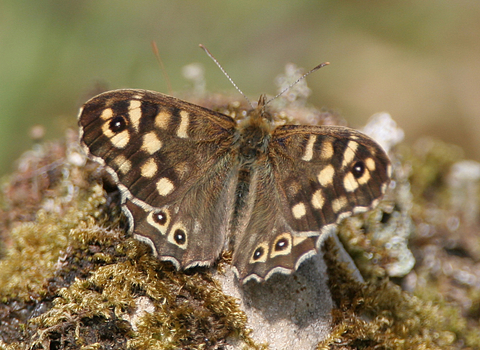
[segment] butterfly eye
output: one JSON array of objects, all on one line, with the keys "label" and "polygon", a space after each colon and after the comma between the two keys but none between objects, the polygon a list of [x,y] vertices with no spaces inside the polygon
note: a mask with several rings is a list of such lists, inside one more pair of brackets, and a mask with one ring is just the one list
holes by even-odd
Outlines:
[{"label": "butterfly eye", "polygon": [[125,130],[127,126],[127,124],[126,120],[124,116],[117,116],[110,121],[109,126],[110,130],[115,133],[117,133],[121,132]]},{"label": "butterfly eye", "polygon": [[362,161],[358,161],[353,165],[352,169],[352,173],[356,179],[361,178],[363,175],[365,171],[365,163]]},{"label": "butterfly eye", "polygon": [[255,251],[253,255],[253,260],[259,260],[264,254],[264,248],[262,247],[258,247]]},{"label": "butterfly eye", "polygon": [[176,229],[174,233],[174,238],[175,242],[179,245],[181,245],[185,244],[186,240],[186,233],[182,230],[180,229]]},{"label": "butterfly eye", "polygon": [[287,239],[286,238],[282,238],[278,240],[275,245],[275,251],[282,251],[288,248],[289,243]]},{"label": "butterfly eye", "polygon": [[167,214],[162,211],[159,212],[153,215],[153,218],[155,222],[163,226],[166,223],[167,219]]}]

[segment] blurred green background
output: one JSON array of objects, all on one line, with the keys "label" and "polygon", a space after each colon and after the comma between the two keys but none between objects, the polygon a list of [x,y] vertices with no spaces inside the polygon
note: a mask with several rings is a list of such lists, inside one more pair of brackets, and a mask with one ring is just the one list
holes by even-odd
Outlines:
[{"label": "blurred green background", "polygon": [[181,74],[182,66],[198,61],[204,65],[208,91],[236,92],[214,64],[197,46],[201,42],[210,49],[243,91],[254,99],[261,93],[275,94],[274,78],[284,71],[285,63],[292,62],[308,70],[324,60],[332,63],[307,79],[312,92],[310,103],[339,111],[352,126],[362,126],[373,113],[387,110],[406,132],[407,140],[413,140],[422,135],[432,135],[463,146],[468,157],[480,160],[480,1],[420,0],[363,1],[359,0],[277,0],[257,1],[183,0],[179,1],[71,0],[1,0],[0,5],[0,175],[13,170],[13,161],[33,144],[30,134],[33,125],[44,125],[47,139],[61,137],[67,127],[76,127],[77,108],[85,101],[87,94],[100,84],[111,89],[130,87],[169,92],[150,46],[151,40],[156,41],[174,91],[182,91],[190,87]]}]

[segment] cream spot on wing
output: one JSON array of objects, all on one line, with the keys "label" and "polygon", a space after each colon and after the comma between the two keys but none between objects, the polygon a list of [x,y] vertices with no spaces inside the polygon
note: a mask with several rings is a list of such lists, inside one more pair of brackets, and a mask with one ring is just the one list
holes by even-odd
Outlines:
[{"label": "cream spot on wing", "polygon": [[111,108],[107,108],[101,113],[100,118],[104,120],[108,120],[112,118],[113,116],[113,110]]},{"label": "cream spot on wing", "polygon": [[157,181],[156,185],[158,193],[162,196],[166,196],[170,194],[174,189],[175,188],[173,183],[170,179],[163,177],[165,178],[161,178]]},{"label": "cream spot on wing", "polygon": [[306,161],[310,161],[312,159],[313,155],[313,149],[317,136],[315,135],[310,135],[308,142],[306,146],[304,156],[303,154],[302,160]]},{"label": "cream spot on wing", "polygon": [[353,209],[353,213],[354,215],[358,214],[363,213],[369,210],[369,207],[361,206],[357,206],[359,207],[354,207]]},{"label": "cream spot on wing", "polygon": [[181,121],[177,131],[177,136],[181,138],[188,138],[188,134],[187,134],[189,123],[189,113],[185,111],[181,110],[180,113]]},{"label": "cream spot on wing", "polygon": [[143,138],[142,150],[150,154],[152,154],[158,151],[163,145],[161,141],[158,138],[155,132],[150,132],[146,134],[145,134]]},{"label": "cream spot on wing", "polygon": [[366,184],[371,178],[370,171],[369,173],[368,169],[365,169],[364,173],[361,177],[357,179],[358,183],[362,185]]},{"label": "cream spot on wing", "polygon": [[384,194],[386,192],[387,188],[387,183],[383,183],[385,184],[382,184],[381,188],[381,192]]},{"label": "cream spot on wing", "polygon": [[306,208],[304,204],[300,202],[292,207],[292,211],[293,215],[296,219],[299,219],[306,215]]},{"label": "cream spot on wing", "polygon": [[323,205],[324,205],[325,199],[323,195],[321,190],[320,189],[316,191],[315,191],[312,197],[311,202],[314,208],[317,209],[322,209]]},{"label": "cream spot on wing", "polygon": [[142,176],[147,178],[151,178],[157,173],[158,169],[158,167],[154,159],[153,158],[149,158],[141,167],[141,174]]},{"label": "cream spot on wing", "polygon": [[175,223],[170,230],[167,238],[169,242],[177,246],[182,249],[186,249],[188,245],[188,235],[184,225],[180,223]]},{"label": "cream spot on wing", "polygon": [[359,185],[353,174],[350,172],[348,173],[347,173],[344,179],[344,188],[345,188],[347,192],[352,192],[356,190],[359,186]]},{"label": "cream spot on wing", "polygon": [[277,256],[290,254],[292,249],[292,238],[290,234],[291,233],[286,232],[279,235],[278,235],[274,241],[272,248],[270,252],[270,258],[273,258]]},{"label": "cream spot on wing", "polygon": [[367,158],[365,161],[366,166],[368,169],[368,170],[372,172],[375,171],[376,167],[374,159],[370,158]]},{"label": "cream spot on wing", "polygon": [[160,128],[166,130],[168,127],[171,119],[171,115],[170,112],[163,110],[161,110],[157,115],[155,118],[155,125]]},{"label": "cream spot on wing", "polygon": [[129,110],[129,118],[131,123],[135,129],[136,132],[140,131],[139,130],[139,125],[142,114],[141,105],[141,101],[137,100],[132,100],[130,101]]},{"label": "cream spot on wing", "polygon": [[353,141],[349,141],[345,150],[343,157],[343,161],[342,166],[345,167],[349,165],[353,160],[355,157],[355,153],[359,145],[357,142]]},{"label": "cream spot on wing", "polygon": [[334,212],[334,213],[338,213],[340,211],[347,205],[347,201],[346,197],[342,196],[332,201],[332,208]]},{"label": "cream spot on wing", "polygon": [[391,177],[392,175],[392,166],[389,164],[387,167],[387,173],[388,177]]},{"label": "cream spot on wing", "polygon": [[117,168],[120,173],[124,174],[128,173],[131,169],[131,161],[126,158],[126,157],[122,155],[118,155],[113,161]]},{"label": "cream spot on wing", "polygon": [[256,246],[256,247],[252,254],[251,259],[250,257],[249,263],[252,264],[259,262],[266,262],[269,250],[268,248],[268,244],[265,242],[263,242]]},{"label": "cream spot on wing", "polygon": [[150,225],[154,227],[163,235],[165,235],[167,229],[170,222],[170,214],[168,210],[167,209],[163,209],[159,211],[151,211],[147,217],[147,221]]},{"label": "cream spot on wing", "polygon": [[318,175],[318,180],[321,185],[325,187],[333,184],[333,179],[335,172],[333,165],[329,165],[322,169]]},{"label": "cream spot on wing", "polygon": [[322,148],[320,155],[323,160],[327,160],[333,157],[334,151],[332,142],[330,141],[325,140],[323,143]]},{"label": "cream spot on wing", "polygon": [[[110,141],[114,147],[121,149],[125,148],[129,142],[130,140],[130,135],[128,130],[127,129],[123,131],[110,137]],[[108,130],[113,134],[110,130],[109,128]]]},{"label": "cream spot on wing", "polygon": [[297,245],[302,243],[303,242],[310,237],[306,236],[294,236],[293,239],[293,246],[297,246]]}]

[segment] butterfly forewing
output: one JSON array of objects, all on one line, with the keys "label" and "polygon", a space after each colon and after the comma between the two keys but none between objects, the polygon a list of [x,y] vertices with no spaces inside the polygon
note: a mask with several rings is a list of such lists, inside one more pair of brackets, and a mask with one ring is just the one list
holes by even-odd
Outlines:
[{"label": "butterfly forewing", "polygon": [[235,122],[229,117],[156,92],[140,90],[117,90],[102,94],[87,102],[81,112],[79,120],[82,131],[82,142],[93,158],[105,164],[116,180],[122,193],[122,200],[131,228],[137,237],[150,243],[159,257],[173,262],[179,267],[210,263],[217,258],[224,244],[228,222],[231,214],[234,196],[233,191],[236,183],[234,157],[229,151],[235,136]]},{"label": "butterfly forewing", "polygon": [[[382,148],[367,136],[352,129],[335,126],[283,126],[275,129],[271,144],[271,157],[278,190],[281,194],[283,203],[287,204],[283,209],[290,225],[298,231],[311,231],[336,222],[347,216],[368,210],[383,196],[390,177],[390,162]],[[295,170],[291,172],[281,171],[286,168]]]}]

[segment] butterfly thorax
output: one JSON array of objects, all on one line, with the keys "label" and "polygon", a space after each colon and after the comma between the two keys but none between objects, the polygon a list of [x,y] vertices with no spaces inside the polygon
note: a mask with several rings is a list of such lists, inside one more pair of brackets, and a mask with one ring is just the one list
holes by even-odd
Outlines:
[{"label": "butterfly thorax", "polygon": [[274,127],[271,121],[271,117],[268,112],[265,111],[264,98],[265,97],[261,96],[257,107],[248,113],[247,117],[241,121],[238,129],[240,137],[237,142],[237,146],[239,150],[239,156],[241,157],[241,161],[248,163],[252,162],[263,154],[267,153],[269,143],[271,139],[272,132]]}]

